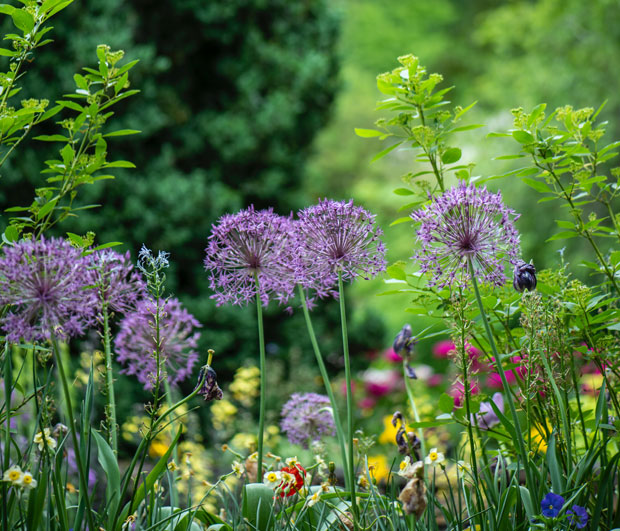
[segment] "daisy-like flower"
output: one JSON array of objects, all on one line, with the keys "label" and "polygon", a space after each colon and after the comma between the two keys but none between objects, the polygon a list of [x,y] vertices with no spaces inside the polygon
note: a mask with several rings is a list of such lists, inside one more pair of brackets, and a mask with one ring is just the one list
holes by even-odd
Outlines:
[{"label": "daisy-like flower", "polygon": [[263,483],[268,486],[274,490],[279,486],[282,480],[282,476],[280,472],[276,471],[269,471],[264,474],[263,479]]},{"label": "daisy-like flower", "polygon": [[463,474],[471,472],[471,465],[465,461],[461,460],[460,460],[458,461],[457,462],[457,468],[460,473]]},{"label": "daisy-like flower", "polygon": [[231,466],[233,472],[235,473],[236,477],[240,478],[243,474],[245,470],[243,466],[240,462],[236,461],[235,460]]},{"label": "daisy-like flower", "polygon": [[35,480],[30,472],[24,472],[21,477],[21,478],[17,484],[25,489],[29,490],[34,489],[37,485],[37,480]]},{"label": "daisy-like flower", "polygon": [[23,473],[19,466],[16,465],[9,468],[5,471],[3,476],[2,481],[9,482],[14,485],[18,485],[20,483]]},{"label": "daisy-like flower", "polygon": [[271,209],[257,211],[251,206],[233,215],[224,215],[212,228],[212,232],[206,249],[205,268],[209,274],[210,286],[215,293],[212,297],[216,300],[218,306],[229,303],[235,305],[244,305],[255,302],[257,290],[256,279],[257,277],[262,305],[267,305],[271,297],[283,303],[291,297],[295,288],[293,262],[294,264],[293,223],[291,218],[277,215]]},{"label": "daisy-like flower", "polygon": [[316,492],[307,498],[306,503],[308,507],[311,507],[315,505],[321,499],[321,495],[322,491],[321,490],[317,490]]},{"label": "daisy-like flower", "polygon": [[57,446],[57,442],[50,434],[50,428],[44,428],[44,430],[37,433],[34,438],[33,442],[38,445],[39,450],[42,451],[46,445],[49,450],[54,451]]},{"label": "daisy-like flower", "polygon": [[438,465],[443,462],[445,458],[443,453],[437,451],[437,448],[431,448],[429,453],[425,459],[425,464],[434,466]]},{"label": "daisy-like flower", "polygon": [[458,186],[450,189],[440,196],[431,197],[431,203],[423,208],[411,214],[412,219],[419,223],[416,236],[422,248],[412,257],[420,263],[420,270],[431,275],[429,285],[441,288],[447,286],[457,286],[466,287],[470,280],[468,260],[472,262],[476,278],[480,282],[503,286],[506,281],[504,266],[505,260],[516,266],[520,253],[520,237],[514,225],[519,216],[504,204],[500,193],[494,194],[482,188],[462,183]]},{"label": "daisy-like flower", "polygon": [[413,468],[410,456],[406,456],[399,465],[399,469],[398,474],[403,477],[409,478],[413,471]]},{"label": "daisy-like flower", "polygon": [[47,340],[52,333],[58,337],[65,338],[82,335],[93,322],[96,298],[94,290],[90,288],[91,282],[86,260],[82,257],[81,252],[64,240],[55,238],[49,239],[42,238],[36,241],[30,240],[21,241],[13,245],[5,245],[0,260],[0,306],[8,305],[9,309],[5,316],[0,319],[0,323],[10,342],[41,340]]},{"label": "daisy-like flower", "polygon": [[282,417],[281,428],[292,444],[299,444],[307,449],[310,442],[321,440],[324,435],[336,435],[335,427],[329,397],[314,393],[294,393],[284,406],[281,413]]},{"label": "daisy-like flower", "polygon": [[132,310],[140,299],[146,295],[146,285],[141,275],[134,267],[131,261],[129,252],[123,254],[107,249],[96,251],[88,257],[91,271],[92,282],[99,297],[98,309],[100,313],[102,304],[106,303],[110,309],[117,312],[126,313]]},{"label": "daisy-like flower", "polygon": [[126,315],[120,324],[120,330],[115,339],[115,345],[118,361],[126,366],[121,372],[130,375],[135,375],[147,390],[153,388],[157,372],[155,316],[159,311],[160,366],[160,380],[166,377],[171,385],[177,385],[193,373],[193,368],[199,358],[197,350],[200,333],[195,330],[200,324],[181,304],[175,297],[159,301],[159,310],[155,299],[149,298],[139,302],[134,311]]},{"label": "daisy-like flower", "polygon": [[373,277],[386,269],[385,248],[380,238],[382,231],[375,222],[375,216],[361,207],[355,206],[352,201],[336,201],[325,199],[315,205],[300,211],[298,215],[299,221],[296,232],[298,236],[297,271],[298,282],[306,288],[314,290],[321,297],[331,294],[337,282],[338,272],[342,273],[343,280],[350,281],[359,276],[366,279]]}]

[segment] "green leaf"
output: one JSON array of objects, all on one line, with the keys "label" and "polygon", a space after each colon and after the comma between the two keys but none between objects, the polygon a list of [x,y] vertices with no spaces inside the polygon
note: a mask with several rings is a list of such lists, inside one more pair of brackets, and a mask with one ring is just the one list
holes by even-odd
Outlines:
[{"label": "green leaf", "polygon": [[16,242],[19,237],[19,233],[18,229],[14,226],[12,225],[8,225],[4,232],[3,239],[9,242]]},{"label": "green leaf", "polygon": [[117,460],[111,448],[102,436],[94,430],[91,431],[98,449],[98,461],[105,473],[107,478],[106,491],[106,500],[107,504],[106,511],[108,514],[108,526],[112,527],[114,517],[120,501],[120,494],[121,490],[120,481],[120,473]]},{"label": "green leaf", "polygon": [[70,144],[66,144],[60,152],[62,158],[66,168],[68,168],[71,162],[75,156],[75,152],[71,145]]},{"label": "green leaf", "polygon": [[577,233],[573,231],[563,231],[554,235],[546,240],[546,242],[554,241],[556,240],[573,238],[578,236],[578,233]]},{"label": "green leaf", "polygon": [[354,130],[356,135],[363,138],[366,138],[382,136],[386,133],[380,131],[369,129],[365,129],[355,128]]},{"label": "green leaf", "polygon": [[272,489],[268,486],[262,483],[251,483],[245,485],[243,489],[242,510],[242,515],[254,529],[258,529],[262,531],[268,531],[274,528],[275,523],[275,519],[272,514],[273,512],[274,494]]},{"label": "green leaf", "polygon": [[524,486],[519,486],[522,501],[526,511],[527,516],[530,521],[536,516],[537,512],[535,512],[532,504],[531,497],[529,490]]},{"label": "green leaf", "polygon": [[377,154],[371,159],[371,163],[376,161],[382,158],[393,150],[400,146],[404,141],[401,141],[383,150]]},{"label": "green leaf", "polygon": [[396,265],[392,265],[388,267],[387,267],[386,271],[389,276],[394,279],[401,280],[406,280],[407,276],[405,271],[400,267]]},{"label": "green leaf", "polygon": [[394,221],[389,225],[390,227],[395,225],[407,222],[412,222],[412,218],[410,217],[403,217],[399,218]]},{"label": "green leaf", "polygon": [[42,206],[37,213],[36,218],[38,220],[40,220],[54,209],[58,200],[58,198],[49,201]]},{"label": "green leaf", "polygon": [[441,419],[432,421],[428,421],[414,422],[408,424],[409,427],[414,429],[421,428],[427,428],[441,426],[455,422],[451,418],[449,419]]},{"label": "green leaf", "polygon": [[530,116],[527,123],[528,127],[532,127],[531,126],[536,120],[544,111],[546,109],[546,105],[545,103],[541,103],[534,108],[530,114]]},{"label": "green leaf", "polygon": [[[554,190],[547,185],[546,182],[539,180],[526,177],[522,177],[522,181],[532,188],[541,193],[550,193],[555,194]],[[535,171],[538,172],[538,170]]]},{"label": "green leaf", "polygon": [[86,246],[86,243],[82,237],[74,233],[68,232],[67,231],[67,235],[71,242],[73,243],[79,247],[83,247],[82,248]]},{"label": "green leaf", "polygon": [[112,247],[118,246],[124,244],[121,242],[110,242],[98,246],[92,249],[94,251],[100,250]]},{"label": "green leaf", "polygon": [[34,27],[34,19],[31,14],[23,9],[16,9],[10,14],[16,27],[21,30],[25,34],[30,33]]},{"label": "green leaf", "polygon": [[453,147],[448,149],[442,154],[441,159],[443,164],[451,164],[456,162],[460,160],[462,153],[460,148]]},{"label": "green leaf", "polygon": [[15,7],[10,5],[4,4],[0,4],[0,13],[11,15],[16,9]]},{"label": "green leaf", "polygon": [[393,191],[394,194],[403,196],[410,195],[414,195],[414,193],[412,190],[405,188],[398,188],[394,190]]},{"label": "green leaf", "polygon": [[0,56],[7,56],[11,57],[16,55],[17,53],[17,52],[2,48],[0,48]]},{"label": "green leaf", "polygon": [[445,413],[450,413],[453,411],[455,402],[453,397],[446,393],[442,393],[439,399],[438,406],[439,410]]},{"label": "green leaf", "polygon": [[127,135],[138,134],[142,132],[140,130],[126,129],[122,129],[124,130],[120,130],[108,133],[103,135],[104,137],[108,137],[123,136]]},{"label": "green leaf", "polygon": [[512,137],[518,142],[522,144],[530,144],[535,142],[534,138],[529,132],[521,130],[517,130],[512,132]]},{"label": "green leaf", "polygon": [[34,137],[34,140],[45,141],[51,142],[52,141],[59,141],[66,142],[70,140],[69,138],[59,134],[56,134],[52,135],[41,135]]},{"label": "green leaf", "polygon": [[449,130],[450,133],[459,132],[477,129],[486,126],[483,124],[469,124],[471,125],[466,125],[457,127]]},{"label": "green leaf", "polygon": [[110,162],[104,165],[103,168],[133,168],[137,167],[131,162],[127,161],[121,161],[123,160],[119,161]]}]

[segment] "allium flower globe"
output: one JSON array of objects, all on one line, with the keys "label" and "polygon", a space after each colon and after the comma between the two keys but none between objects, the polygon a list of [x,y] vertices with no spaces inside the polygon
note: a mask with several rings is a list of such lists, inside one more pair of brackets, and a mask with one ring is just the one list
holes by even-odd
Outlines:
[{"label": "allium flower globe", "polygon": [[94,290],[90,288],[91,282],[86,260],[82,256],[80,251],[64,240],[55,238],[48,239],[42,238],[36,241],[30,240],[21,241],[13,245],[5,245],[0,260],[0,306],[9,305],[9,310],[0,322],[9,342],[17,342],[22,339],[27,341],[48,339],[51,334],[63,338],[82,335],[93,322],[96,299]]},{"label": "allium flower globe", "polygon": [[110,309],[124,314],[134,308],[139,299],[145,298],[146,292],[146,285],[140,274],[134,267],[131,261],[129,251],[125,255],[106,249],[95,252],[89,256],[92,280],[99,297],[98,308],[101,312],[101,304],[104,300]]},{"label": "allium flower globe", "polygon": [[257,275],[260,288],[260,299],[265,306],[272,297],[282,303],[291,298],[295,286],[293,272],[292,218],[276,215],[271,209],[256,211],[252,206],[233,215],[223,215],[213,227],[206,251],[204,265],[210,277],[210,287],[216,293],[211,297],[217,300],[217,305],[227,304],[244,305],[255,301],[257,288],[255,279]]},{"label": "allium flower globe", "polygon": [[325,435],[336,435],[335,427],[329,397],[313,393],[294,393],[283,407],[281,414],[282,415],[281,428],[292,444],[298,444],[306,448],[310,447],[308,443],[319,440]]},{"label": "allium flower globe", "polygon": [[[181,304],[175,297],[160,301],[160,377],[165,379],[172,385],[177,385],[193,373],[193,368],[198,359],[197,347],[200,334],[196,329],[200,324]],[[146,389],[153,389],[157,374],[155,317],[157,310],[156,300],[149,298],[139,302],[135,310],[124,317],[120,324],[120,329],[115,339],[115,346],[118,361],[126,367],[120,372],[136,376]]]},{"label": "allium flower globe", "polygon": [[410,214],[414,221],[418,222],[417,238],[422,248],[412,257],[419,262],[421,271],[432,275],[428,285],[442,288],[448,286],[466,287],[470,279],[468,260],[472,261],[477,281],[501,286],[505,284],[504,264],[505,260],[516,266],[520,253],[520,237],[513,223],[520,216],[505,206],[500,193],[494,194],[482,188],[462,183],[439,196],[431,198],[431,203],[423,208]]},{"label": "allium flower globe", "polygon": [[359,276],[366,279],[373,277],[386,269],[385,248],[380,238],[382,232],[375,222],[375,216],[361,207],[355,206],[352,201],[336,201],[324,199],[317,204],[302,210],[298,213],[299,222],[296,232],[298,236],[297,271],[298,280],[304,287],[315,290],[319,296],[329,295],[337,283],[338,273],[342,273],[343,280],[350,281]]}]

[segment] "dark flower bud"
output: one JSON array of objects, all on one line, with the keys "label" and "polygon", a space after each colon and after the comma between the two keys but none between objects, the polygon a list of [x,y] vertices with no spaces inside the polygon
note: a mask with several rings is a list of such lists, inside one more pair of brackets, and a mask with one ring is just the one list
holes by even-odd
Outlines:
[{"label": "dark flower bud", "polygon": [[524,290],[533,291],[536,287],[537,283],[535,267],[532,262],[527,263],[520,259],[515,266],[514,271],[513,285],[515,290],[522,293]]},{"label": "dark flower bud", "polygon": [[412,367],[407,363],[405,365],[405,371],[408,378],[413,379],[417,379],[417,375]]},{"label": "dark flower bud", "polygon": [[393,349],[397,354],[401,356],[406,357],[412,354],[416,340],[412,336],[412,330],[410,325],[406,323],[396,337],[393,344]]},{"label": "dark flower bud", "polygon": [[201,385],[200,390],[197,392],[204,397],[205,401],[220,400],[223,398],[223,393],[217,383],[217,376],[215,371],[209,365],[205,365],[200,370],[198,381],[198,385]]}]

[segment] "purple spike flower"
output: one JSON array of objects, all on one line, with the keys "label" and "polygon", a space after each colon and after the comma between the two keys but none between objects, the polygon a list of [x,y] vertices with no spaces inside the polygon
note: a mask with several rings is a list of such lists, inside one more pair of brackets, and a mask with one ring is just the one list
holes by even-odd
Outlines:
[{"label": "purple spike flower", "polygon": [[86,260],[82,256],[80,251],[64,240],[55,238],[48,239],[42,238],[38,241],[24,240],[12,245],[5,246],[0,261],[0,305],[10,305],[9,311],[0,321],[9,341],[17,342],[22,339],[27,341],[48,339],[52,333],[57,337],[64,338],[81,335],[93,321],[96,298],[94,290],[90,288],[91,282]]},{"label": "purple spike flower", "polygon": [[283,407],[281,414],[282,415],[281,428],[287,435],[289,442],[302,445],[305,449],[309,447],[309,442],[320,440],[324,435],[335,435],[336,431],[329,399],[327,396],[311,393],[294,393]]},{"label": "purple spike flower", "polygon": [[117,312],[126,313],[132,310],[138,301],[146,296],[146,285],[139,272],[135,269],[131,261],[129,251],[124,255],[108,249],[95,252],[89,256],[92,279],[99,296],[98,312],[100,312],[104,300],[110,309]]},{"label": "purple spike flower", "polygon": [[[171,385],[176,385],[192,374],[193,368],[198,359],[197,347],[200,333],[195,330],[200,324],[181,304],[175,297],[159,301],[160,375],[161,381],[166,377]],[[118,361],[127,367],[120,372],[130,375],[135,375],[147,390],[154,387],[157,374],[156,347],[156,316],[158,312],[156,299],[150,298],[139,302],[135,310],[124,317],[120,324],[120,330],[115,339],[115,346]]]},{"label": "purple spike flower", "polygon": [[494,194],[482,188],[462,183],[458,186],[450,189],[440,196],[431,198],[431,203],[410,215],[418,223],[417,239],[421,244],[421,249],[412,257],[418,261],[422,272],[431,274],[429,285],[441,288],[454,285],[466,287],[470,278],[468,266],[468,258],[472,261],[478,281],[501,286],[505,285],[504,260],[516,266],[520,253],[520,237],[513,223],[520,217],[513,210],[506,207],[499,192]]},{"label": "purple spike flower", "polygon": [[257,211],[252,206],[233,215],[223,215],[213,227],[206,250],[205,267],[210,276],[210,288],[216,292],[211,298],[217,299],[217,306],[228,303],[242,305],[254,302],[256,298],[256,287],[255,274],[258,278],[262,304],[266,306],[272,297],[282,303],[286,302],[292,295],[294,290],[292,230],[294,221],[289,217],[283,217],[273,213],[272,209]]},{"label": "purple spike flower", "polygon": [[343,280],[350,281],[359,276],[366,279],[373,277],[386,269],[385,248],[380,238],[382,231],[377,225],[374,216],[361,207],[354,206],[353,201],[336,201],[324,199],[317,204],[302,210],[298,214],[299,220],[297,229],[299,250],[297,254],[298,272],[298,280],[305,288],[314,289],[319,297],[332,294],[338,278],[338,272],[342,272]]}]

